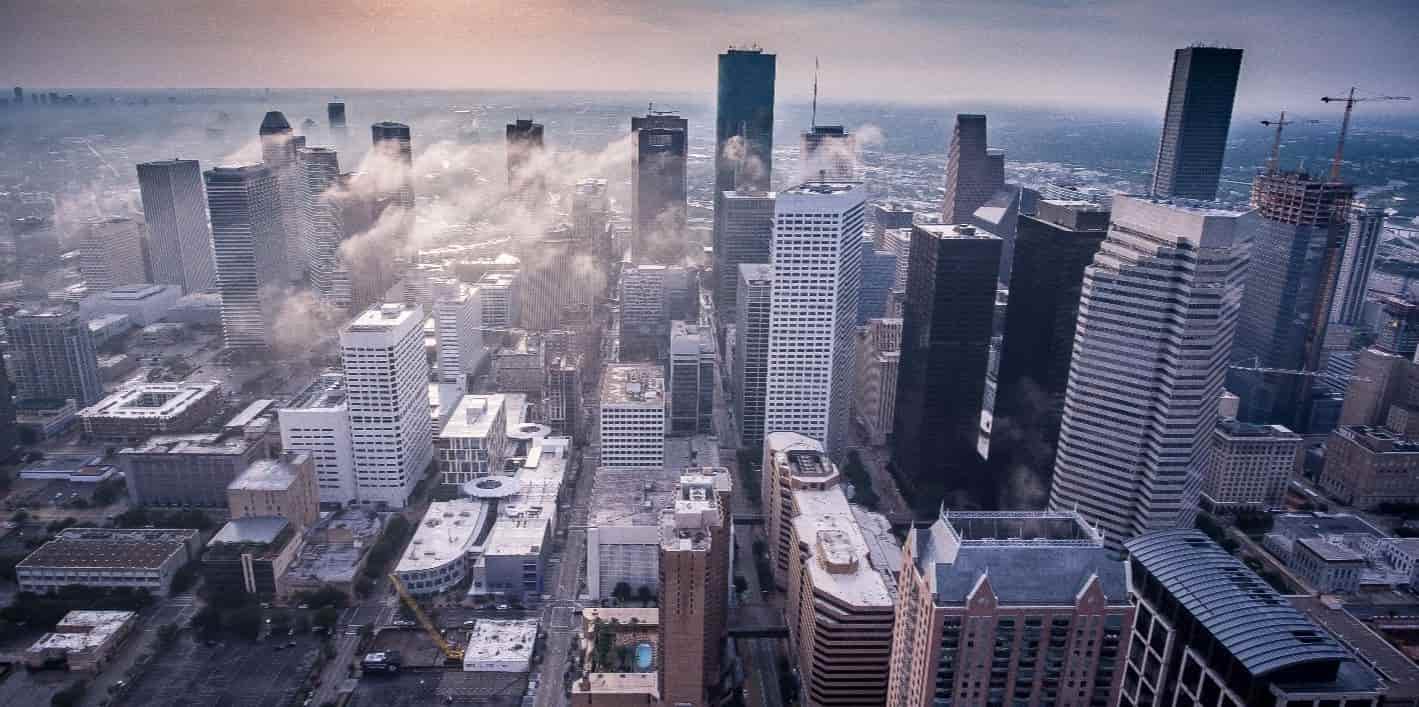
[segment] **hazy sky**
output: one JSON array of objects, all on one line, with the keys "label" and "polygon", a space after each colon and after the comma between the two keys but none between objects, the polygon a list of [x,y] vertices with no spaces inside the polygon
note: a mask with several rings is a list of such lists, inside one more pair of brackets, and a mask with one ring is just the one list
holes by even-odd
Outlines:
[{"label": "hazy sky", "polygon": [[972,100],[1161,110],[1172,48],[1203,41],[1246,49],[1237,110],[1320,109],[1316,98],[1354,85],[1376,92],[1419,96],[1419,11],[1414,0],[1000,0],[973,2],[958,0],[329,0],[0,0],[0,80],[35,87],[198,87],[508,88],[691,91],[712,94],[716,54],[731,44],[758,44],[779,55],[779,96],[796,99],[809,93],[814,56],[822,60],[824,97],[958,102]]}]

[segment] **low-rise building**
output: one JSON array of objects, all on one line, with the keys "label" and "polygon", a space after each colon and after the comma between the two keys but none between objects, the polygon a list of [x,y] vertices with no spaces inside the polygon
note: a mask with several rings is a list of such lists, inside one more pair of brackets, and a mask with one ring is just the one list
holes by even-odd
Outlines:
[{"label": "low-rise building", "polygon": [[213,536],[202,558],[202,571],[207,588],[219,593],[251,594],[263,597],[277,597],[286,595],[284,580],[287,569],[299,553],[302,544],[301,537],[292,523],[284,518],[273,516],[248,516],[229,521]]},{"label": "low-rise building", "polygon": [[667,409],[663,368],[654,364],[609,364],[604,367],[600,388],[600,465],[609,468],[659,467],[664,465]]},{"label": "low-rise building", "polygon": [[537,619],[519,620],[503,620],[479,619],[469,633],[469,642],[464,654],[463,671],[471,672],[525,673],[530,670],[531,659],[536,641],[539,623]]},{"label": "low-rise building", "polygon": [[1402,561],[1401,553],[1385,552],[1399,539],[1388,537],[1383,531],[1356,515],[1320,513],[1287,513],[1274,515],[1272,529],[1263,538],[1264,547],[1287,567],[1307,581],[1317,591],[1325,593],[1352,593],[1363,590],[1387,590],[1411,583],[1412,567]]},{"label": "low-rise building", "polygon": [[1317,483],[1323,491],[1348,505],[1371,510],[1382,503],[1419,503],[1419,441],[1410,440],[1381,427],[1342,425],[1334,430],[1326,445],[1325,462]]},{"label": "low-rise building", "polygon": [[492,354],[492,378],[495,389],[501,392],[515,392],[541,396],[545,382],[544,353],[540,338],[526,330],[510,330],[507,335],[507,343]]},{"label": "low-rise building", "polygon": [[1344,546],[1329,542],[1321,538],[1301,538],[1296,541],[1288,566],[1303,578],[1318,592],[1328,594],[1350,594],[1359,590],[1361,575],[1368,565],[1364,556]]},{"label": "low-rise building", "polygon": [[471,561],[472,581],[469,592],[470,596],[490,594],[524,599],[542,595],[546,556],[556,529],[557,511],[570,452],[570,439],[547,437],[531,449],[525,458],[518,459],[514,476],[488,476],[465,483],[464,494],[483,499],[497,514],[476,558]]},{"label": "low-rise building", "polygon": [[477,478],[500,473],[507,454],[507,419],[504,405],[506,396],[499,394],[486,395],[466,395],[457,401],[447,421],[435,438],[435,455],[442,485],[452,487],[459,487]]},{"label": "low-rise building", "polygon": [[79,412],[85,434],[95,439],[135,443],[154,435],[186,433],[201,425],[218,412],[221,402],[221,386],[217,381],[172,383],[143,383],[114,393]]},{"label": "low-rise building", "polygon": [[91,529],[69,528],[38,548],[16,566],[16,580],[22,592],[49,593],[69,584],[95,588],[143,588],[156,595],[167,595],[176,571],[196,557],[200,544],[198,531],[183,529]]},{"label": "low-rise building", "polygon": [[75,611],[67,613],[53,631],[45,634],[24,652],[27,666],[34,669],[63,665],[70,671],[97,672],[101,670],[131,632],[137,621],[137,613],[130,611]]},{"label": "low-rise building", "polygon": [[419,524],[413,537],[399,559],[395,573],[410,593],[416,595],[432,595],[447,591],[465,580],[468,575],[469,557],[493,510],[487,504],[475,498],[432,502]]},{"label": "low-rise building", "polygon": [[314,464],[321,503],[344,506],[356,500],[357,496],[348,405],[343,373],[326,371],[277,412],[282,448],[288,452],[299,451],[310,456]]},{"label": "low-rise building", "polygon": [[227,488],[252,462],[265,456],[266,443],[252,441],[239,434],[217,433],[154,436],[141,445],[121,450],[118,454],[132,504],[139,506],[169,506],[223,509],[227,507]]},{"label": "low-rise building", "polygon": [[319,520],[319,497],[313,461],[305,452],[288,452],[279,459],[259,459],[254,461],[227,487],[228,509],[232,519],[254,516],[275,516],[287,519],[294,525],[297,533],[301,533]]},{"label": "low-rise building", "polygon": [[182,288],[175,285],[141,284],[122,285],[86,296],[79,302],[79,313],[87,320],[110,314],[126,314],[137,326],[146,326],[163,319],[182,297]]},{"label": "low-rise building", "polygon": [[366,564],[369,551],[378,540],[383,530],[383,524],[379,515],[369,510],[347,509],[328,514],[306,533],[304,543],[297,556],[287,568],[284,584],[288,593],[319,590],[331,586],[353,597],[354,586]]},{"label": "low-rise building", "polygon": [[112,477],[116,471],[112,465],[103,463],[104,456],[84,453],[75,454],[59,453],[49,455],[22,468],[19,473],[20,479],[48,481],[57,480],[73,483],[97,483]]},{"label": "low-rise building", "polygon": [[1280,506],[1289,481],[1297,466],[1303,447],[1303,438],[1284,426],[1250,424],[1231,419],[1220,419],[1213,433],[1211,455],[1203,477],[1202,504],[1213,511],[1259,510]]}]

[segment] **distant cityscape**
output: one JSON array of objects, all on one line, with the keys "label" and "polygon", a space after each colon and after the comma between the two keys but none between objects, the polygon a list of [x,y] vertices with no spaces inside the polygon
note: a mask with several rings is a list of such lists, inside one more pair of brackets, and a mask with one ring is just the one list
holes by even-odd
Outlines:
[{"label": "distant cityscape", "polygon": [[1419,705],[1419,292],[1416,136],[1370,110],[1411,98],[1351,89],[1259,121],[1233,115],[1245,50],[1200,43],[1174,50],[1161,128],[1126,119],[1031,112],[839,105],[816,84],[809,109],[776,103],[778,56],[754,45],[718,54],[715,103],[566,96],[264,91],[58,91],[18,86],[0,101],[0,504],[0,705],[133,705],[914,706],[1012,705],[1341,707]]}]

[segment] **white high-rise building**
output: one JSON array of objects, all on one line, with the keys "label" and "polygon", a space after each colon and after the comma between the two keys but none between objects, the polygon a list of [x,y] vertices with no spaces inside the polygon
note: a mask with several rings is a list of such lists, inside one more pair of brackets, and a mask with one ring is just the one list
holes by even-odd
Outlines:
[{"label": "white high-rise building", "polygon": [[777,194],[771,255],[772,279],[764,433],[795,432],[822,442],[831,455],[845,452],[854,382],[854,346],[861,264],[861,246],[865,209],[865,193],[859,182],[810,182]]},{"label": "white high-rise building", "polygon": [[515,326],[520,316],[520,271],[487,272],[477,283],[481,304],[481,326],[487,329],[504,329]]},{"label": "white high-rise building", "polygon": [[381,304],[365,310],[340,333],[352,441],[354,469],[359,503],[403,507],[432,460],[432,426],[428,396],[429,372],[424,350],[424,311],[419,305]]},{"label": "white high-rise building", "polygon": [[340,176],[337,152],[332,148],[316,147],[298,149],[298,159],[303,187],[301,247],[308,277],[312,288],[323,301],[347,300],[343,292],[336,293],[336,273],[339,268],[338,251],[344,232],[340,217],[340,206],[335,202],[331,189],[338,184]]},{"label": "white high-rise building", "polygon": [[483,357],[483,340],[481,330],[481,309],[478,288],[466,285],[455,279],[432,280],[437,349],[438,377],[441,382],[459,385],[461,390],[466,385],[467,377],[475,373]]},{"label": "white high-rise building", "polygon": [[204,173],[212,226],[212,241],[218,290],[222,298],[221,318],[225,345],[230,349],[251,355],[262,355],[269,352],[271,334],[266,310],[272,305],[272,294],[286,284],[286,244],[277,179],[264,164],[232,167],[217,167]]},{"label": "white high-rise building", "polygon": [[297,394],[288,405],[278,411],[282,448],[287,451],[298,451],[307,454],[314,462],[321,503],[349,504],[357,500],[358,496],[354,472],[353,447],[344,377],[340,372],[327,372]]},{"label": "white high-rise building", "polygon": [[137,170],[145,220],[149,231],[149,258],[153,283],[179,285],[186,294],[214,289],[216,284],[212,250],[212,234],[208,223],[201,171],[197,160],[173,160],[138,163]]},{"label": "white high-rise building", "polygon": [[814,125],[811,130],[802,133],[800,147],[800,177],[802,181],[852,181],[857,179],[856,146],[855,138],[840,125]]},{"label": "white high-rise building", "polygon": [[80,240],[80,270],[89,292],[103,292],[120,286],[145,283],[147,279],[144,262],[142,224],[129,218],[116,216],[89,219],[82,226]]},{"label": "white high-rise building", "polygon": [[1385,218],[1384,208],[1357,204],[1350,207],[1347,218],[1349,232],[1345,242],[1343,257],[1330,316],[1330,323],[1352,325],[1360,322],[1377,251],[1382,238]]},{"label": "white high-rise building", "polygon": [[600,467],[659,468],[664,465],[667,409],[664,373],[658,364],[608,364],[603,373],[600,389]]},{"label": "white high-rise building", "polygon": [[1171,205],[1133,197],[1115,198],[1108,235],[1085,272],[1050,498],[1052,510],[1077,510],[1104,530],[1108,546],[1115,548],[1136,535],[1159,528],[1192,526],[1208,459],[1243,289],[1249,231],[1255,224],[1255,214]]}]

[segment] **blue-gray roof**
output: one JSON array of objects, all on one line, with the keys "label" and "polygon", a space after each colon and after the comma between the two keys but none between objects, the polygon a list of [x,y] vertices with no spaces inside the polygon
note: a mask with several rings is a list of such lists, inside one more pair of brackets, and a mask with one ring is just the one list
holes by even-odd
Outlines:
[{"label": "blue-gray roof", "polygon": [[963,603],[984,573],[987,577],[1000,603],[1004,605],[1072,605],[1091,577],[1098,574],[1103,592],[1112,603],[1126,601],[1128,588],[1125,563],[1101,547],[1068,547],[995,545],[967,546],[960,548],[953,564],[937,563],[935,593],[938,604]]},{"label": "blue-gray roof", "polygon": [[1145,534],[1125,543],[1128,552],[1253,675],[1262,675],[1283,668],[1321,661],[1342,661],[1350,658],[1349,652],[1327,632],[1311,622],[1273,588],[1237,559],[1224,551],[1201,532],[1193,530],[1170,530]]}]

